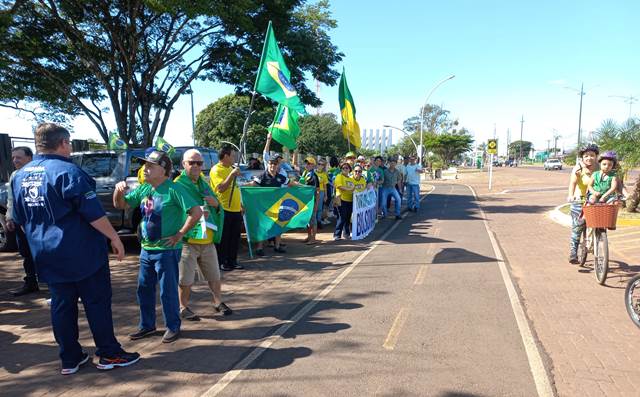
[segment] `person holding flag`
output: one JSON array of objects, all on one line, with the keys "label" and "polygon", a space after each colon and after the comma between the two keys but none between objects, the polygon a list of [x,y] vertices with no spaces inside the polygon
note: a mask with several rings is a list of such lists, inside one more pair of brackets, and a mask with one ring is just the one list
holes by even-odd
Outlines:
[{"label": "person holding flag", "polygon": [[320,182],[318,177],[315,172],[316,160],[312,157],[307,157],[304,162],[305,166],[300,178],[299,183],[303,185],[315,187],[315,196],[314,207],[307,229],[308,236],[305,241],[309,246],[317,243],[316,237],[317,229],[317,211],[320,205],[319,195],[320,189]]}]

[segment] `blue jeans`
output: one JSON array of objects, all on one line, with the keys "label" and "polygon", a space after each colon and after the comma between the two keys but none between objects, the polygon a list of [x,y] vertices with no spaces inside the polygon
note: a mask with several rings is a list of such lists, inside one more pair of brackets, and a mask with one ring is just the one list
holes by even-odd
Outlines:
[{"label": "blue jeans", "polygon": [[339,216],[336,223],[336,227],[334,233],[334,238],[338,238],[342,236],[347,237],[351,234],[350,228],[351,224],[351,218],[353,210],[353,202],[342,201],[340,207],[338,207],[339,212]]},{"label": "blue jeans", "polygon": [[111,305],[112,292],[111,288],[110,273],[108,265],[103,265],[92,275],[77,282],[49,283],[49,289],[51,296],[51,319],[54,336],[59,346],[59,355],[64,368],[71,368],[76,366],[82,357],[82,348],[78,341],[79,334],[78,325],[78,298],[81,298],[97,350],[95,355],[109,357],[121,352],[121,347],[114,335]]},{"label": "blue jeans", "polygon": [[390,196],[393,198],[394,202],[395,215],[400,216],[401,203],[401,199],[400,195],[395,187],[384,187],[382,193],[382,202],[384,206],[383,209],[383,216],[386,216],[388,212],[387,201],[388,197]]},{"label": "blue jeans", "polygon": [[166,328],[175,332],[179,330],[181,325],[178,292],[179,263],[181,255],[181,249],[161,250],[148,250],[142,249],[140,256],[140,266],[138,280],[137,295],[140,308],[140,320],[139,329],[152,329],[156,327],[156,284],[160,284],[160,296]]},{"label": "blue jeans", "polygon": [[317,210],[316,215],[317,222],[320,223],[322,219],[322,215],[324,207],[325,193],[324,191],[320,191],[319,194]]},{"label": "blue jeans", "polygon": [[378,211],[383,212],[386,205],[386,197],[384,203],[383,200],[383,196],[384,188],[381,186],[379,186],[377,191],[378,207]]},{"label": "blue jeans", "polygon": [[407,199],[408,203],[407,204],[408,208],[412,209],[416,209],[416,210],[420,208],[420,194],[419,196],[420,189],[420,185],[414,184],[407,184],[407,189],[408,195]]}]

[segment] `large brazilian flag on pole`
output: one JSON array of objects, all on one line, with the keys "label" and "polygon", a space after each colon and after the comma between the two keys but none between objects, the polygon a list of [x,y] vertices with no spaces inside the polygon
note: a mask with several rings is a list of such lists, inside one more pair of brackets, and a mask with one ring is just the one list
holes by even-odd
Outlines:
[{"label": "large brazilian flag on pole", "polygon": [[352,96],[348,87],[345,72],[343,68],[339,86],[339,102],[341,111],[343,136],[348,140],[349,144],[354,146],[357,150],[361,145],[361,139],[360,128],[356,120],[356,108]]},{"label": "large brazilian flag on pole", "polygon": [[268,27],[255,85],[254,90],[290,109],[306,115],[305,108],[298,96],[295,88],[290,82],[290,72],[287,67],[275,37],[271,22],[269,21]]},{"label": "large brazilian flag on pole", "polygon": [[245,209],[245,224],[248,242],[264,241],[281,234],[288,230],[296,228],[305,228],[309,222],[314,207],[315,189],[310,186],[274,187],[262,187],[245,186],[240,187],[242,203]]},{"label": "large brazilian flag on pole", "polygon": [[291,110],[287,107],[279,104],[273,123],[267,128],[272,134],[273,138],[284,146],[291,150],[295,150],[297,148],[297,144],[296,140],[300,133],[300,130],[298,124],[298,114],[295,110]]}]

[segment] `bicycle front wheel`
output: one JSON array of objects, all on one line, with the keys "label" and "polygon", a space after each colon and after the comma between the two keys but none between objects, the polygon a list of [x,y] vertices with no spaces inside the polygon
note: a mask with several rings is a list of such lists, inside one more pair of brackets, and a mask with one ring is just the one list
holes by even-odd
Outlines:
[{"label": "bicycle front wheel", "polygon": [[625,306],[628,314],[634,324],[640,328],[640,274],[629,280],[626,287],[625,294]]},{"label": "bicycle front wheel", "polygon": [[595,247],[594,256],[594,267],[596,278],[599,284],[603,285],[605,282],[607,277],[609,260],[608,245],[607,233],[606,230],[599,230],[599,229],[595,231],[595,239],[594,243]]}]

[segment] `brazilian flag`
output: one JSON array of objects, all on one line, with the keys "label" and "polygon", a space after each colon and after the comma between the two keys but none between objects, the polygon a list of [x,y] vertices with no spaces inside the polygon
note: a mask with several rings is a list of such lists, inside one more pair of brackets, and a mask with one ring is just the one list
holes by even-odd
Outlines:
[{"label": "brazilian flag", "polygon": [[295,110],[291,110],[287,107],[279,104],[273,123],[267,128],[272,134],[273,138],[284,146],[291,150],[295,150],[297,148],[297,144],[296,140],[300,133],[300,130],[298,124],[298,114]]},{"label": "brazilian flag", "polygon": [[291,229],[300,228],[305,228],[309,222],[313,212],[315,196],[315,188],[311,186],[273,187],[264,187],[240,186],[242,203],[245,209],[245,218],[248,241],[253,242],[263,241],[281,234]]},{"label": "brazilian flag", "polygon": [[275,37],[271,22],[269,22],[257,76],[254,87],[254,90],[275,101],[293,110],[297,110],[300,114],[307,114],[301,101],[294,86],[290,83],[290,72],[287,67]]},{"label": "brazilian flag", "polygon": [[117,132],[111,132],[110,134],[109,132],[108,143],[108,149],[111,150],[126,150],[129,146],[122,140]]},{"label": "brazilian flag", "polygon": [[343,67],[343,71],[339,85],[339,103],[341,111],[343,136],[348,140],[351,145],[358,149],[361,145],[361,139],[360,128],[356,120],[356,110],[353,98],[347,84],[346,74]]},{"label": "brazilian flag", "polygon": [[158,137],[156,140],[155,148],[160,151],[167,153],[171,158],[175,152],[175,148],[171,145],[162,137]]}]

